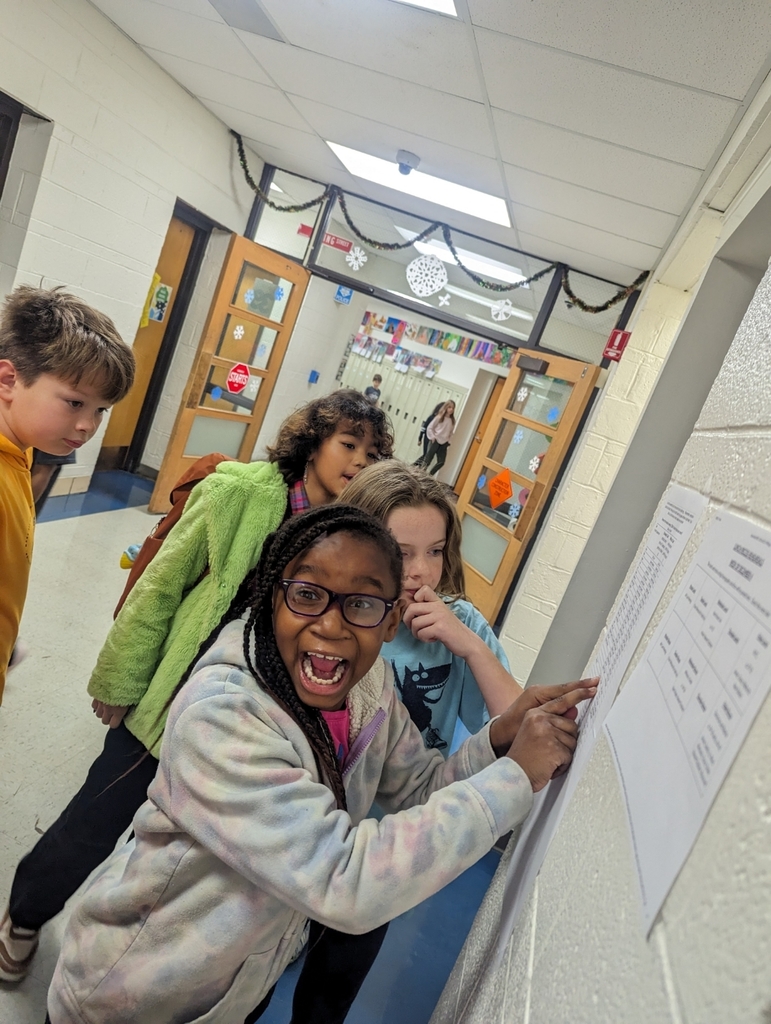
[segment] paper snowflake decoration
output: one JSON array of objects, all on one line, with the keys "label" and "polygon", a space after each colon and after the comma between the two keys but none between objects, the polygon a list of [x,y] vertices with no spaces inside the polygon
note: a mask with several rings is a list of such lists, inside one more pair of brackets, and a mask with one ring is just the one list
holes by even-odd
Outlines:
[{"label": "paper snowflake decoration", "polygon": [[516,428],[512,441],[517,445],[521,444],[524,439],[524,431],[521,426]]},{"label": "paper snowflake decoration", "polygon": [[406,276],[408,284],[415,295],[424,298],[435,294],[446,287],[448,280],[447,271],[442,261],[434,255],[424,254],[413,260],[406,268]]},{"label": "paper snowflake decoration", "polygon": [[367,261],[368,257],[365,251],[359,246],[353,246],[350,251],[345,255],[345,260],[349,267],[354,271],[359,271]]},{"label": "paper snowflake decoration", "polygon": [[560,410],[558,406],[554,406],[548,410],[546,417],[547,422],[550,424],[555,424],[559,420],[560,416]]},{"label": "paper snowflake decoration", "polygon": [[245,332],[245,328],[241,325],[237,325],[233,331],[233,335],[236,340],[240,340],[244,336]]},{"label": "paper snowflake decoration", "polygon": [[517,394],[517,401],[520,402],[524,402],[524,401],[530,393],[526,388],[520,388]]},{"label": "paper snowflake decoration", "polygon": [[278,302],[282,300],[284,296],[284,289],[280,286],[275,289],[274,295],[274,300]]},{"label": "paper snowflake decoration", "polygon": [[517,503],[513,503],[509,505],[509,517],[513,520],[518,519],[520,514],[522,510],[522,506]]},{"label": "paper snowflake decoration", "polygon": [[498,321],[508,320],[513,314],[514,310],[511,301],[507,299],[502,299],[492,305],[491,310],[491,316],[493,320]]},{"label": "paper snowflake decoration", "polygon": [[255,293],[253,289],[250,289],[245,292],[244,297],[244,301],[247,305],[251,305],[253,302],[255,297]]},{"label": "paper snowflake decoration", "polygon": [[529,468],[532,473],[537,473],[541,463],[541,456],[535,456],[530,460],[529,464]]},{"label": "paper snowflake decoration", "polygon": [[451,297],[449,294],[445,293],[445,294],[438,296],[438,302],[440,307],[449,305]]}]

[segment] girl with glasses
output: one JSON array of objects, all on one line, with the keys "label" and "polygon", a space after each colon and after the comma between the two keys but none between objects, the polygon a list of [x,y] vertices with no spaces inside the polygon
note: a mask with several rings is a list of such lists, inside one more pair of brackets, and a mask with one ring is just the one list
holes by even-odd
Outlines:
[{"label": "girl with glasses", "polygon": [[[327,928],[351,934],[376,928],[437,891],[486,853],[498,837],[525,819],[535,792],[570,763],[577,727],[566,713],[595,691],[584,683],[530,691],[448,760],[427,749],[394,690],[391,670],[379,656],[381,645],[395,635],[401,610],[402,560],[399,546],[382,524],[360,510],[338,504],[291,518],[266,542],[257,568],[172,702],[160,754],[160,768],[134,821],[135,839],[116,852],[92,882],[71,915],[49,995],[50,1024],[141,1022],[145,1024],[227,1024],[258,1021],[310,918],[312,946]],[[388,813],[380,823],[366,817],[375,798]],[[334,993],[334,973],[319,974],[314,983]]]}]

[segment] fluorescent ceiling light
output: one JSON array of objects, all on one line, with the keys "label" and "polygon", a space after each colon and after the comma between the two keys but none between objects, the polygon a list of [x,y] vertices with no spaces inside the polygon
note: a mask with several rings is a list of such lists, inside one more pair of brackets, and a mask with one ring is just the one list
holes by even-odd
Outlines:
[{"label": "fluorescent ceiling light", "polygon": [[274,190],[280,193],[284,193],[284,190],[279,187],[279,186],[272,182],[271,181],[270,188],[272,190]]},{"label": "fluorescent ceiling light", "polygon": [[411,302],[421,304],[433,310],[436,308],[432,304],[420,299],[413,294],[411,296],[392,289],[386,289],[389,293],[401,298],[409,300]]},{"label": "fluorescent ceiling light", "polygon": [[396,163],[327,141],[328,145],[351,174],[415,197],[507,227],[512,226],[504,199],[415,170],[408,175],[401,174]]},{"label": "fluorescent ceiling light", "polygon": [[[461,260],[468,269],[483,276],[493,278],[501,282],[513,284],[526,280],[525,275],[518,269],[503,263],[456,246],[456,251]],[[414,243],[414,246],[420,253],[434,255],[446,263],[457,266],[451,251],[446,244],[435,239],[431,239],[427,241]],[[394,225],[395,229],[407,240],[417,238],[418,232]]]},{"label": "fluorescent ceiling light", "polygon": [[[508,296],[500,295],[498,298],[490,299],[449,284],[446,284],[445,290],[469,301],[477,303],[491,309],[500,301]],[[512,306],[512,310],[510,315],[532,322],[534,318],[532,314],[526,312],[516,307]]]},{"label": "fluorescent ceiling light", "polygon": [[397,0],[399,2],[437,12],[457,17],[457,12],[453,0]]}]

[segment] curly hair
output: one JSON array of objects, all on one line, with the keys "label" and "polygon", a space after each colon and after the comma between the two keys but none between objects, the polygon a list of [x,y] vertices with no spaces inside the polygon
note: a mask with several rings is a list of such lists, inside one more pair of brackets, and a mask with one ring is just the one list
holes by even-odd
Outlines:
[{"label": "curly hair", "polygon": [[438,589],[441,594],[452,599],[465,598],[465,580],[461,549],[461,527],[450,488],[429,475],[424,469],[393,460],[366,467],[346,486],[342,500],[348,505],[353,505],[371,514],[386,525],[391,513],[401,508],[436,507],[444,518],[446,525],[446,541],[443,553],[443,569]]},{"label": "curly hair", "polygon": [[370,427],[381,459],[391,459],[394,445],[393,427],[388,416],[357,391],[350,389],[341,389],[326,396],[314,400],[292,413],[281,425],[275,443],[267,448],[269,461],[276,463],[286,482],[290,485],[302,478],[309,457],[317,451],[322,442],[332,435],[342,424],[356,436],[363,436],[366,426]]},{"label": "curly hair", "polygon": [[110,405],[120,401],[132,387],[135,373],[135,359],[131,348],[123,341],[111,319],[94,309],[78,297],[56,288],[49,290],[20,285],[5,299],[0,317],[0,358],[11,361],[23,385],[30,386],[43,374],[50,374],[76,387],[82,379],[95,388]]},{"label": "curly hair", "polygon": [[244,655],[248,668],[261,687],[275,699],[302,729],[312,749],[319,773],[334,794],[338,807],[346,809],[345,790],[333,740],[320,710],[305,704],[298,697],[288,670],[280,655],[273,627],[273,607],[278,585],[288,564],[324,538],[340,532],[370,540],[387,559],[396,598],[400,593],[403,568],[401,551],[394,538],[379,520],[361,509],[341,504],[317,507],[291,518],[265,540],[258,565],[245,578],[229,609],[204,643],[167,703],[167,709],[190,676],[195,665],[216,640],[222,628],[251,609],[244,631]]}]

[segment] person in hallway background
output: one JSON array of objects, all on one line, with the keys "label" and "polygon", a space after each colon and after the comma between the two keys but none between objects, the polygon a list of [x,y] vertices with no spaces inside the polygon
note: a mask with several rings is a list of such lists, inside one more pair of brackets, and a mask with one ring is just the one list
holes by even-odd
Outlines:
[{"label": "person in hallway background", "polygon": [[443,403],[439,402],[428,416],[422,423],[418,438],[418,445],[423,445],[423,452],[421,457],[412,464],[416,465],[421,465],[424,463],[430,443],[431,443],[427,436],[426,431],[429,424],[442,407]]},{"label": "person in hallway background", "polygon": [[40,928],[57,914],[92,870],[108,856],[143,802],[155,772],[169,698],[205,640],[228,608],[248,572],[256,565],[264,540],[287,516],[333,501],[364,467],[392,454],[393,438],[388,418],[358,392],[344,389],[303,406],[283,422],[267,463],[223,462],[193,489],[181,517],[129,595],[109,633],[88,686],[97,714],[109,727],[102,752],[94,761],[79,792],[18,866],[11,891],[9,912],[0,931],[0,980],[18,982],[26,975],[37,947]]},{"label": "person in hallway background", "polygon": [[[433,475],[437,474],[443,466],[446,460],[447,452],[455,427],[455,403],[451,400],[442,405],[426,428],[426,436],[430,443],[427,451],[423,459],[419,460],[419,464]],[[430,469],[433,459],[436,458],[436,465]]]},{"label": "person in hallway background", "polygon": [[131,349],[123,342],[112,321],[77,297],[57,289],[45,290],[21,285],[5,301],[0,322],[0,701],[16,641],[27,589],[32,554],[35,518],[28,449],[35,447],[54,456],[68,456],[93,437],[107,409],[126,395],[134,382],[135,362]]},{"label": "person in hallway background", "polygon": [[366,388],[364,393],[367,398],[372,404],[377,405],[381,396],[380,386],[382,382],[382,378],[379,374],[375,374],[372,380],[372,384]]}]

